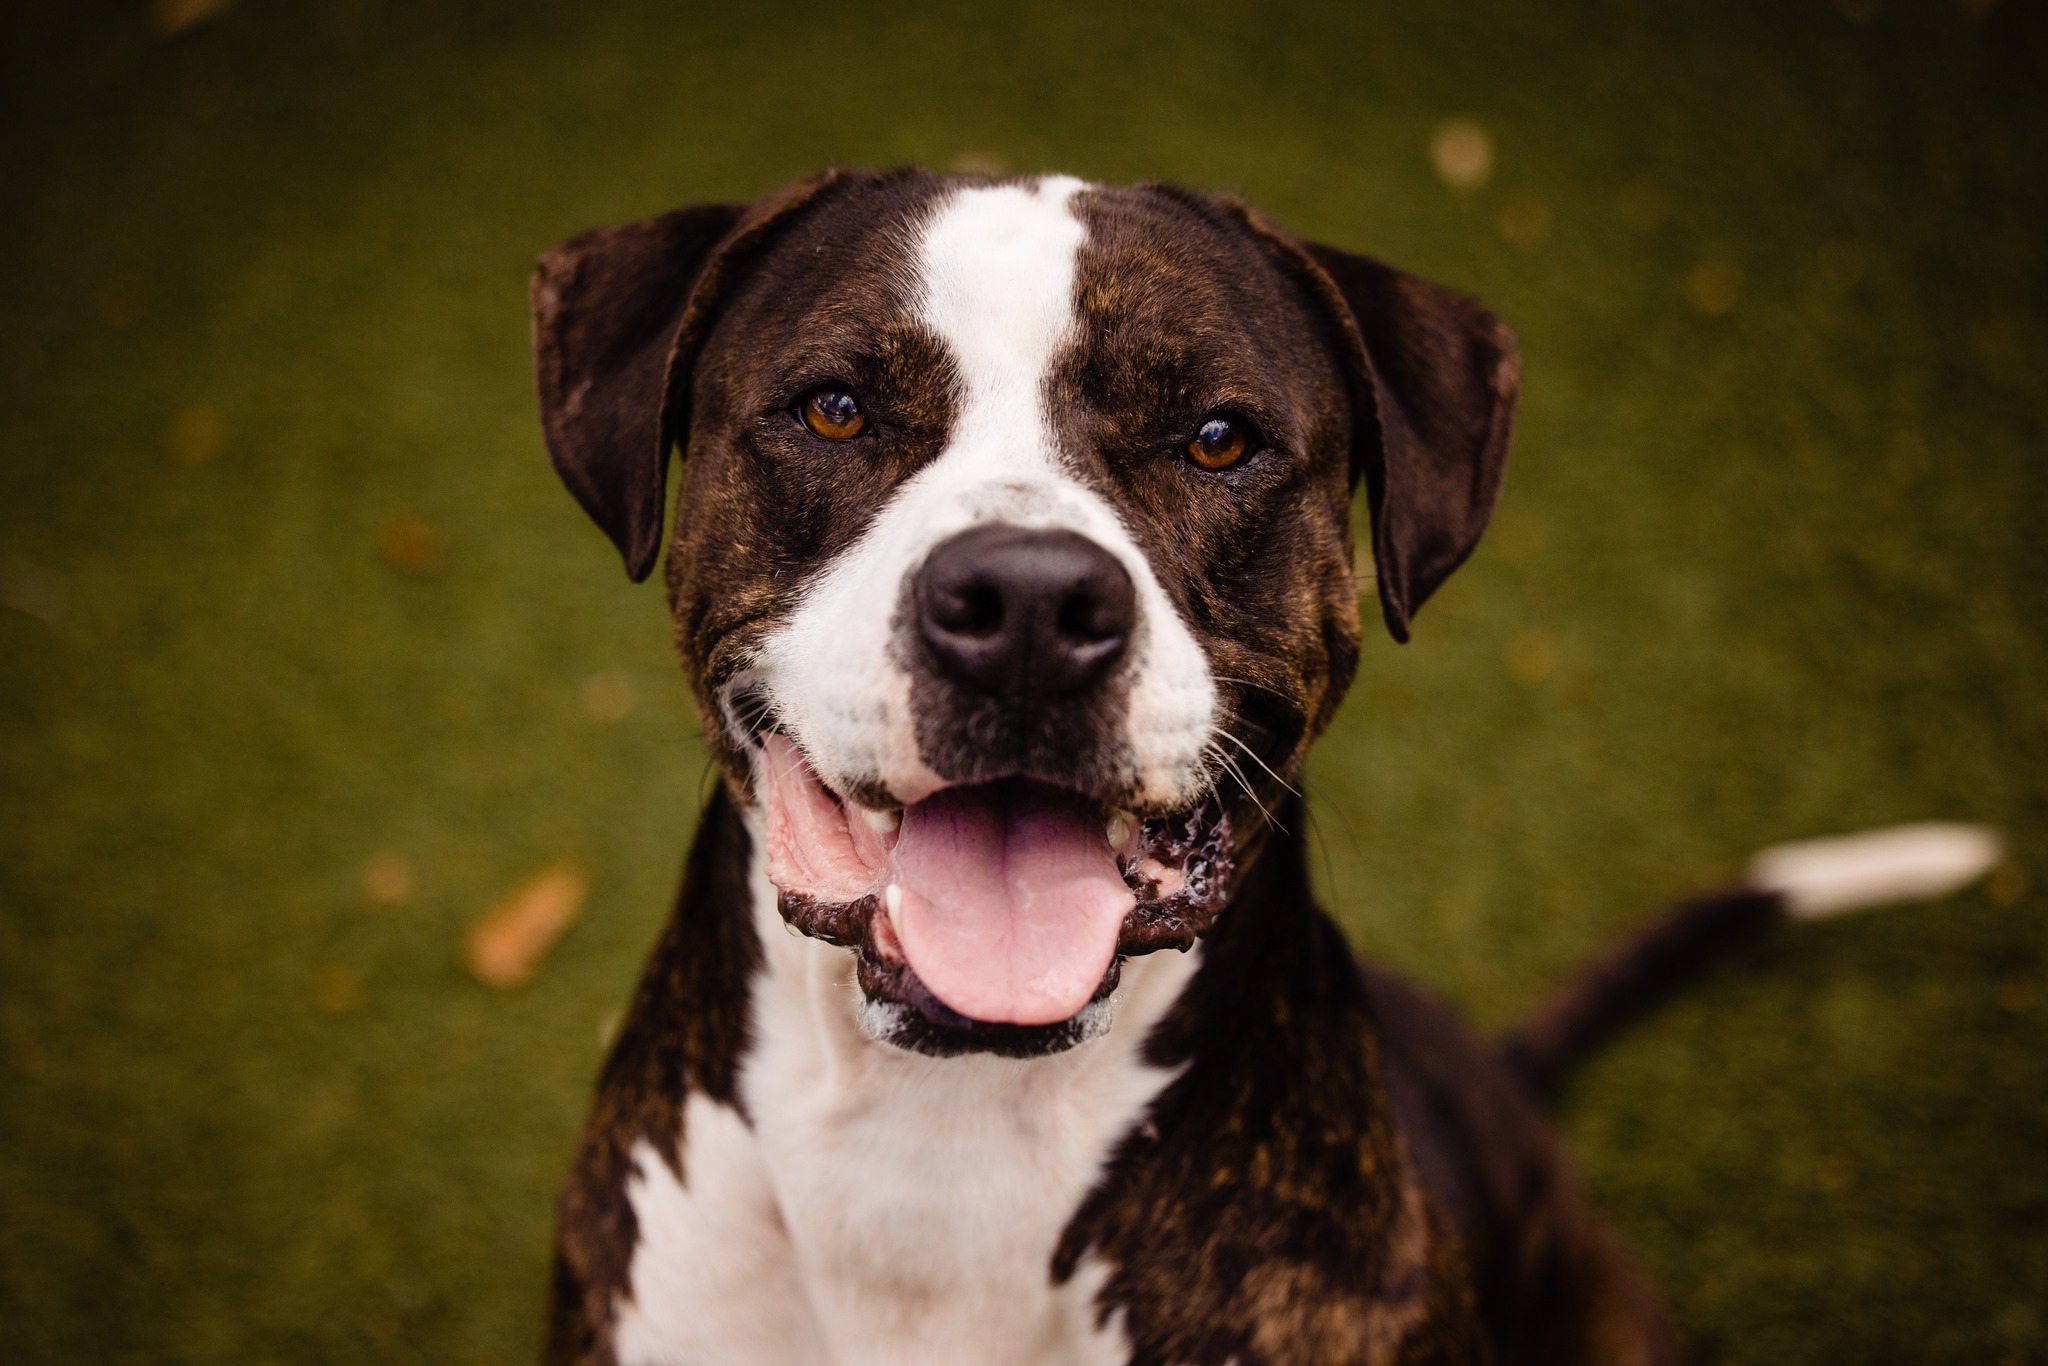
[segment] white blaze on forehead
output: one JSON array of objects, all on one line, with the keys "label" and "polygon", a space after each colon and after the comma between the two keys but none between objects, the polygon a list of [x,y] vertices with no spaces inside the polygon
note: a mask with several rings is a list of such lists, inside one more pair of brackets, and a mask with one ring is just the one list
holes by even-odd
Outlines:
[{"label": "white blaze on forehead", "polygon": [[1053,358],[1075,327],[1073,300],[1076,257],[1086,231],[1067,206],[1080,181],[1056,176],[1029,186],[1007,186],[966,192],[953,199],[927,229],[921,250],[922,318],[945,342],[964,380],[964,403],[950,443],[954,449],[989,442],[1002,448],[1045,442],[1043,380]]},{"label": "white blaze on forehead", "polygon": [[913,258],[919,283],[913,308],[951,358],[959,383],[949,440],[940,456],[897,489],[862,538],[818,577],[787,624],[766,639],[751,681],[766,685],[781,723],[794,734],[825,783],[839,791],[864,780],[878,780],[903,802],[916,802],[943,784],[918,752],[908,676],[892,651],[905,585],[933,547],[955,533],[985,522],[1078,531],[1113,554],[1132,577],[1140,612],[1131,644],[1124,732],[1138,780],[1131,804],[1170,805],[1192,801],[1206,785],[1204,762],[1216,698],[1206,659],[1115,509],[1062,459],[1046,395],[1053,365],[1078,336],[1076,262],[1087,231],[1069,202],[1083,185],[1068,176],[957,191],[938,203],[923,227]]}]

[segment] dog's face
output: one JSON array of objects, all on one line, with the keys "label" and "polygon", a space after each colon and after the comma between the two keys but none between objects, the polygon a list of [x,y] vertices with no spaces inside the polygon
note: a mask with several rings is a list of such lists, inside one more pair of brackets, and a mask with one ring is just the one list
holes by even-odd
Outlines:
[{"label": "dog's face", "polygon": [[995,182],[901,173],[822,176],[749,208],[713,206],[575,239],[544,260],[535,288],[536,341],[549,446],[569,483],[643,576],[658,544],[667,445],[687,447],[667,577],[678,646],[736,796],[756,810],[785,917],[804,932],[855,948],[876,1036],[929,1051],[1045,1052],[1103,1025],[1121,958],[1199,938],[1351,677],[1359,644],[1348,508],[1357,477],[1370,486],[1382,599],[1393,630],[1475,542],[1498,484],[1516,380],[1512,337],[1476,304],[1371,262],[1295,242],[1236,204],[1163,187],[1098,188],[1063,178]]}]

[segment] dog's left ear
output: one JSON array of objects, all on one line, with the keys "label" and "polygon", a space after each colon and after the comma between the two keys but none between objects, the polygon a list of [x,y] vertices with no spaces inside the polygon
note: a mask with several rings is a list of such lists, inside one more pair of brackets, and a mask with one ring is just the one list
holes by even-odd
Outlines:
[{"label": "dog's left ear", "polygon": [[669,449],[687,436],[692,369],[722,295],[775,228],[841,176],[829,171],[781,190],[754,204],[709,204],[686,207],[639,222],[590,230],[569,239],[540,258],[529,289],[534,354],[543,436],[555,468],[578,502],[617,546],[635,583],[647,577],[659,555]]},{"label": "dog's left ear", "polygon": [[1412,614],[1474,550],[1492,513],[1505,472],[1520,381],[1520,361],[1516,338],[1503,321],[1471,297],[1368,258],[1315,243],[1302,243],[1360,338],[1360,354],[1353,356],[1355,403],[1372,408],[1356,418],[1352,478],[1367,480],[1379,598],[1387,627],[1397,641],[1407,641]]},{"label": "dog's left ear", "polygon": [[1233,204],[1252,231],[1275,246],[1330,315],[1351,376],[1355,412],[1351,477],[1367,482],[1378,590],[1386,625],[1396,640],[1406,641],[1414,612],[1473,551],[1489,519],[1504,475],[1521,373],[1516,338],[1504,323],[1475,299],[1360,255],[1291,237],[1243,204]]}]

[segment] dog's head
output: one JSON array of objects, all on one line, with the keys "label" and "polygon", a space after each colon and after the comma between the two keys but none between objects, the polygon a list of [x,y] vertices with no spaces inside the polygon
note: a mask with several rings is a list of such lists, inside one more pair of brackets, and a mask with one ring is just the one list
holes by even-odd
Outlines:
[{"label": "dog's head", "polygon": [[1475,546],[1504,470],[1519,369],[1512,334],[1477,302],[1370,260],[1292,238],[1238,202],[1165,186],[833,172],[751,204],[701,206],[574,238],[543,258],[532,291],[543,427],[559,473],[642,579],[659,556],[669,450],[685,451],[666,582],[679,650],[735,797],[757,809],[784,915],[803,932],[854,948],[875,1034],[924,1050],[1044,1051],[1100,1025],[1123,956],[1190,944],[1207,929],[1267,817],[1352,679],[1359,640],[1349,510],[1355,485],[1367,485],[1380,605],[1393,633]]}]

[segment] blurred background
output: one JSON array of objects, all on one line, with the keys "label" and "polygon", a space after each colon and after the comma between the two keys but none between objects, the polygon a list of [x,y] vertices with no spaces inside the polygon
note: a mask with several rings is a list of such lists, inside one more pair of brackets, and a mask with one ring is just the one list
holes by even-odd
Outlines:
[{"label": "blurred background", "polygon": [[1376,638],[1342,718],[1311,764],[1319,878],[1354,939],[1501,1027],[1590,952],[1668,898],[1727,879],[1758,845],[1926,816],[1991,821],[2010,833],[2012,861],[1960,898],[1786,933],[1729,964],[1581,1076],[1562,1118],[1591,1197],[1665,1286],[1701,1362],[2024,1362],[2048,1359],[2048,473],[2048,14],[2037,0],[1474,0],[1470,3],[778,3],[21,0],[0,21],[0,937],[0,1355],[17,1362],[512,1362],[536,1353],[553,1200],[604,1044],[665,911],[708,775],[654,585],[633,588],[547,468],[530,391],[524,280],[534,255],[573,231],[702,199],[748,198],[832,162],[1168,179],[1242,192],[1299,233],[1376,254],[1483,296],[1520,331],[1527,379],[1514,464],[1494,531],[1402,648]]}]

